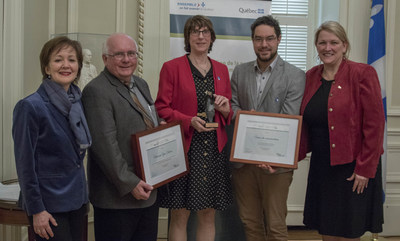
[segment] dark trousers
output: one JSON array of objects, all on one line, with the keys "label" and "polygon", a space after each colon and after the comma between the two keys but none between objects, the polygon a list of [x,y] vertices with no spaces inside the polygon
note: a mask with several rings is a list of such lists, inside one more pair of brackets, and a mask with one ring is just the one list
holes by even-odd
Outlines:
[{"label": "dark trousers", "polygon": [[[59,226],[53,226],[50,221],[50,226],[54,234],[54,237],[49,239],[51,241],[83,241],[84,231],[87,224],[87,220],[85,217],[88,212],[88,207],[85,203],[80,209],[67,212],[57,213],[50,213],[56,221]],[[41,238],[39,235],[35,234],[36,241],[48,241],[44,238]],[[29,222],[33,228],[33,217],[29,215]]]},{"label": "dark trousers", "polygon": [[94,224],[96,241],[157,241],[158,223],[158,217],[159,209],[157,205],[153,205],[147,208],[129,209],[105,209],[94,207]]}]

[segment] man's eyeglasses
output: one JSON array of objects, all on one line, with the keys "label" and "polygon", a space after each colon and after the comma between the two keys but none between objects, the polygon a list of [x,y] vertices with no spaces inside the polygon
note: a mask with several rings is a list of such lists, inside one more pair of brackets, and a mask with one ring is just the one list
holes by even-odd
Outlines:
[{"label": "man's eyeglasses", "polygon": [[268,43],[271,43],[277,39],[277,37],[275,36],[261,37],[258,36],[254,37],[253,41],[259,44],[260,44],[265,41]]},{"label": "man's eyeglasses", "polygon": [[200,36],[201,32],[202,33],[204,37],[209,37],[211,32],[209,32],[211,31],[207,29],[205,30],[201,30],[203,31],[197,30],[192,30],[190,33],[191,35],[196,36]]},{"label": "man's eyeglasses", "polygon": [[121,60],[126,56],[130,59],[134,59],[138,58],[139,54],[138,52],[134,51],[131,51],[127,52],[119,52],[112,54],[108,54],[106,55],[114,58],[117,60]]}]

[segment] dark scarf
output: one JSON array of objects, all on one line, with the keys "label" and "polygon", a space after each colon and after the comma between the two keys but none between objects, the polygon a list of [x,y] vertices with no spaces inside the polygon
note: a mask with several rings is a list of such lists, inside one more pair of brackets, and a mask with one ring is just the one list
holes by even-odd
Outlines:
[{"label": "dark scarf", "polygon": [[68,94],[63,87],[50,79],[47,78],[43,80],[43,85],[51,103],[68,119],[70,126],[75,136],[75,140],[78,145],[81,149],[86,149],[91,146],[92,141],[87,122],[80,104],[81,94],[80,89],[75,85],[71,83]]}]

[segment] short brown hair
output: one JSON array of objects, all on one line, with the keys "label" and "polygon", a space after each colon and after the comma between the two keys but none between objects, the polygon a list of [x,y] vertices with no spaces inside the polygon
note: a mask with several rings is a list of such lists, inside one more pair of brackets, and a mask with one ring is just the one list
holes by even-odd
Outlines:
[{"label": "short brown hair", "polygon": [[338,37],[343,43],[347,45],[346,50],[346,51],[343,55],[343,57],[348,58],[348,55],[350,51],[350,44],[345,30],[342,25],[335,21],[327,21],[323,23],[322,23],[318,29],[316,30],[314,38],[314,42],[315,46],[317,46],[318,38],[321,31],[326,31],[331,33]]},{"label": "short brown hair", "polygon": [[78,41],[72,40],[65,36],[60,36],[52,39],[45,43],[41,51],[40,56],[40,60],[41,70],[43,77],[43,79],[47,78],[46,68],[48,65],[50,61],[51,56],[54,52],[57,53],[61,50],[66,47],[71,47],[75,50],[79,68],[78,69],[77,77],[75,81],[73,82],[75,82],[79,79],[82,67],[83,58],[81,45]]},{"label": "short brown hair", "polygon": [[281,35],[281,29],[278,20],[276,19],[271,15],[266,15],[268,16],[262,16],[256,19],[251,26],[252,38],[253,40],[256,27],[260,26],[261,25],[267,25],[274,28],[275,33],[277,38],[279,38]]},{"label": "short brown hair", "polygon": [[215,31],[214,31],[212,22],[211,21],[208,17],[201,15],[196,15],[194,16],[189,18],[186,22],[184,28],[184,38],[185,48],[184,46],[185,51],[190,53],[191,49],[189,41],[190,37],[190,33],[196,29],[197,28],[204,28],[202,27],[208,28],[211,34],[211,42],[208,51],[209,53],[212,49],[213,43],[215,41],[216,37]]}]

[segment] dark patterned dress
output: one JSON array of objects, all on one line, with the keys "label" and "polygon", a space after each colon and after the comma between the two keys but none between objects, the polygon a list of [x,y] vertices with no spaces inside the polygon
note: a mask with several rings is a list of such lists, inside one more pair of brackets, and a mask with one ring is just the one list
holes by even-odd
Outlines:
[{"label": "dark patterned dress", "polygon": [[[160,206],[166,208],[178,209],[183,208],[190,210],[196,211],[208,208],[212,208],[218,210],[224,210],[233,202],[230,178],[230,168],[226,152],[225,151],[219,152],[218,147],[216,131],[206,132],[200,132],[194,131],[190,147],[188,153],[189,166],[190,170],[189,174],[174,181],[168,184],[168,195],[161,196]],[[198,106],[198,113],[205,112],[206,107],[205,104],[206,91],[210,91],[215,94],[214,85],[213,72],[212,67],[208,72],[205,77],[197,70],[189,60],[193,77],[195,84]],[[200,117],[204,120],[207,118]]]},{"label": "dark patterned dress", "polygon": [[352,174],[355,167],[355,161],[349,164],[330,166],[330,150],[327,108],[328,100],[332,82],[322,79],[322,84],[306,106],[304,113],[304,121],[308,127],[311,142],[312,154],[310,164],[304,213],[304,224],[310,228],[318,230],[320,234],[350,238],[361,237],[367,230],[376,233],[382,232],[383,212],[381,166],[380,161],[378,166],[375,178],[370,178],[368,186],[361,195],[352,191],[353,181],[346,181]]}]

